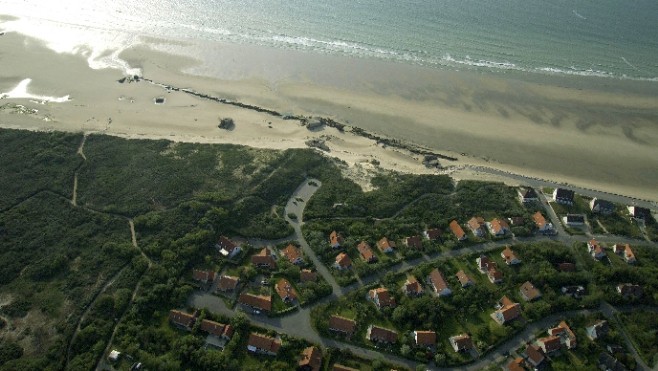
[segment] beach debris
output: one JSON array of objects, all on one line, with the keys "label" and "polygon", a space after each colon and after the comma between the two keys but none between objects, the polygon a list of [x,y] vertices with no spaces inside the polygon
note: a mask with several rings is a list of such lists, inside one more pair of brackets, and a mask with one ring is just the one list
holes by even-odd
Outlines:
[{"label": "beach debris", "polygon": [[161,105],[165,103],[165,98],[163,97],[156,97],[154,100],[155,104]]},{"label": "beach debris", "polygon": [[309,131],[318,131],[324,128],[324,124],[320,118],[311,118],[304,120],[303,123]]},{"label": "beach debris", "polygon": [[117,81],[122,84],[126,82],[127,78],[125,77],[122,78],[118,80]]},{"label": "beach debris", "polygon": [[305,142],[305,144],[309,147],[313,148],[317,148],[326,152],[330,152],[330,149],[326,144],[325,140],[321,139],[312,139]]},{"label": "beach debris", "polygon": [[436,168],[440,167],[440,164],[438,160],[438,156],[436,155],[425,155],[422,162],[426,167],[431,168]]},{"label": "beach debris", "polygon": [[235,123],[233,119],[231,118],[225,117],[227,118],[221,118],[219,123],[218,128],[226,130],[233,130],[235,127]]},{"label": "beach debris", "polygon": [[39,110],[35,109],[29,108],[23,105],[17,104],[9,103],[4,105],[0,106],[0,111],[7,111],[11,114],[37,114]]}]

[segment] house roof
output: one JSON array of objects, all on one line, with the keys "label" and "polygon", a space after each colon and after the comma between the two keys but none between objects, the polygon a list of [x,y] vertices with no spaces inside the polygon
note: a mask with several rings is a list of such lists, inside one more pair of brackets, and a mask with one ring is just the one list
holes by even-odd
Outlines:
[{"label": "house roof", "polygon": [[169,320],[174,323],[186,327],[191,327],[194,323],[196,318],[194,314],[190,314],[177,310],[170,310],[169,316]]},{"label": "house roof", "polygon": [[356,321],[340,316],[336,315],[332,315],[329,319],[329,328],[335,330],[336,330],[350,334],[354,332],[356,327]]},{"label": "house roof", "polygon": [[585,216],[582,214],[567,214],[566,219],[568,224],[569,223],[584,223],[585,221]]},{"label": "house roof", "polygon": [[576,271],[576,267],[575,264],[568,262],[558,263],[558,269],[563,272],[572,272]]},{"label": "house roof", "polygon": [[256,348],[261,350],[273,353],[277,353],[281,346],[281,340],[277,339],[264,335],[251,332],[248,341],[248,345]]},{"label": "house roof", "polygon": [[546,353],[549,353],[553,351],[560,350],[561,346],[560,338],[555,336],[550,336],[542,338],[541,338],[537,341],[540,346],[544,349]]},{"label": "house roof", "polygon": [[614,210],[614,205],[613,203],[609,201],[596,198],[593,198],[591,202],[592,209],[597,206],[601,209],[606,210]]},{"label": "house roof", "polygon": [[475,230],[482,228],[485,224],[485,220],[481,217],[477,216],[478,217],[472,217],[468,222],[468,223],[470,229]]},{"label": "house roof", "polygon": [[436,332],[434,331],[422,331],[416,330],[415,332],[414,330],[416,342],[417,345],[422,345],[431,346],[436,344],[437,339]]},{"label": "house roof", "polygon": [[374,325],[370,325],[370,336],[369,340],[377,339],[379,341],[391,343],[396,343],[398,335],[395,331]]},{"label": "house roof", "polygon": [[429,276],[429,280],[432,285],[435,292],[440,292],[444,290],[449,288],[442,274],[439,270],[435,268],[431,271]]},{"label": "house roof", "polygon": [[522,197],[525,199],[533,199],[538,198],[538,196],[535,190],[531,187],[526,187],[521,193]]},{"label": "house roof", "polygon": [[275,290],[282,300],[290,300],[292,301],[297,300],[297,293],[288,280],[282,277],[275,285]]},{"label": "house roof", "polygon": [[222,291],[233,290],[236,288],[240,278],[226,275],[222,275],[219,280],[218,289]]},{"label": "house roof", "polygon": [[489,278],[494,280],[495,281],[499,281],[503,279],[503,273],[499,270],[498,270],[496,266],[490,264],[488,269],[487,274]]},{"label": "house roof", "polygon": [[363,241],[357,246],[357,248],[360,254],[361,258],[367,262],[369,262],[375,259],[376,259],[376,257],[367,242]]},{"label": "house roof", "polygon": [[300,249],[295,246],[291,244],[287,245],[281,252],[281,254],[292,263],[295,263],[300,257],[301,259],[301,254]]},{"label": "house roof", "polygon": [[348,267],[352,265],[352,262],[349,256],[345,253],[339,253],[336,257],[336,262],[340,267],[344,268]]},{"label": "house roof", "polygon": [[463,229],[456,220],[454,220],[450,222],[449,227],[452,232],[458,239],[462,239],[466,234]]},{"label": "house roof", "polygon": [[573,200],[575,194],[576,193],[572,190],[561,188],[557,188],[555,191],[556,198],[559,198],[569,200]]},{"label": "house roof", "polygon": [[561,321],[555,328],[552,328],[548,330],[549,335],[563,337],[561,336],[566,336],[570,341],[572,343],[571,347],[575,346],[576,337],[574,333],[565,321]]},{"label": "house roof", "polygon": [[628,209],[631,216],[638,218],[645,219],[649,219],[651,215],[651,211],[647,208],[640,207],[636,206],[629,206]]},{"label": "house roof", "polygon": [[384,237],[380,239],[377,244],[378,248],[383,252],[386,250],[390,248],[392,249],[396,247],[396,245],[394,241],[390,241],[387,237]]},{"label": "house roof", "polygon": [[224,236],[220,236],[220,237],[217,243],[219,250],[225,250],[229,255],[236,247],[236,245],[228,238]]},{"label": "house roof", "polygon": [[414,276],[409,276],[406,281],[404,287],[406,293],[411,294],[420,294],[424,291],[421,285],[418,281]]},{"label": "house roof", "polygon": [[540,211],[537,211],[532,217],[537,227],[541,229],[542,227],[543,229],[546,224],[546,220],[545,218]]},{"label": "house roof", "polygon": [[490,266],[494,266],[496,265],[495,262],[491,261],[487,256],[483,255],[482,254],[479,258],[479,263],[478,268],[482,270],[487,270]]},{"label": "house roof", "polygon": [[303,350],[301,354],[301,358],[299,362],[299,367],[309,367],[313,371],[317,371],[321,369],[322,363],[322,355],[319,349],[315,346],[311,346]]},{"label": "house roof", "polygon": [[192,278],[197,281],[213,281],[216,273],[214,271],[193,269]]},{"label": "house roof", "polygon": [[268,248],[264,248],[261,250],[256,254],[252,255],[251,260],[252,264],[257,265],[269,265],[270,267],[274,267],[276,266],[276,262],[271,252]]},{"label": "house roof", "polygon": [[529,301],[531,301],[537,299],[541,297],[541,293],[531,282],[527,281],[521,285],[520,290],[522,295]]},{"label": "house roof", "polygon": [[641,286],[635,284],[625,283],[624,284],[620,284],[617,286],[617,290],[619,291],[621,295],[626,296],[633,296],[637,297],[642,296],[643,292],[643,290]]},{"label": "house roof", "polygon": [[465,350],[473,348],[473,344],[471,339],[469,335],[467,334],[459,334],[461,335],[457,335],[450,337],[450,341],[456,344],[457,348],[460,350]]},{"label": "house roof", "polygon": [[429,229],[425,231],[425,233],[428,239],[431,240],[435,240],[439,239],[441,232],[438,228],[432,228],[434,229]]},{"label": "house roof", "polygon": [[529,361],[535,365],[539,365],[540,363],[544,361],[545,357],[541,349],[541,348],[538,347],[534,345],[528,345],[526,348],[525,353],[528,358]]},{"label": "house roof", "polygon": [[308,269],[302,269],[300,273],[300,280],[302,283],[312,281],[316,281],[317,279],[317,272],[312,271]]},{"label": "house roof", "polygon": [[373,300],[377,299],[379,303],[379,307],[384,307],[388,306],[392,307],[396,305],[396,301],[395,299],[386,288],[380,287],[379,288],[373,289],[369,291],[370,298]]},{"label": "house roof", "polygon": [[463,271],[465,270],[461,270],[457,272],[456,276],[460,283],[463,287],[473,283],[472,279]]},{"label": "house roof", "polygon": [[[232,336],[233,330],[230,325],[223,324],[209,320],[205,319],[201,321],[200,330],[216,336],[225,336],[230,338]],[[229,331],[227,333],[227,327]]]},{"label": "house roof", "polygon": [[407,237],[405,240],[405,244],[409,247],[418,248],[422,248],[422,241],[420,237],[421,236],[415,236]]},{"label": "house roof", "polygon": [[501,308],[497,310],[502,316],[504,323],[512,320],[520,316],[521,312],[521,308],[519,303],[515,303],[510,300],[506,295],[500,300]]},{"label": "house roof", "polygon": [[343,239],[341,235],[337,232],[336,231],[332,231],[330,235],[330,244],[332,245],[341,244],[343,243]]},{"label": "house roof", "polygon": [[271,296],[256,295],[248,293],[244,293],[239,296],[238,301],[242,304],[255,308],[267,311],[271,311],[272,303]]},{"label": "house roof", "polygon": [[496,218],[490,222],[491,229],[493,233],[498,234],[504,233],[507,230],[509,230],[509,225],[505,220]]},{"label": "house roof", "polygon": [[503,307],[512,305],[516,304],[506,295],[500,299],[499,304]]},{"label": "house roof", "polygon": [[511,264],[515,261],[519,261],[515,254],[508,245],[506,247],[502,252],[501,254],[507,264]]},{"label": "house roof", "polygon": [[625,260],[629,262],[632,262],[636,260],[633,250],[631,248],[630,244],[626,243],[627,244],[616,244],[614,245],[615,253],[619,253],[620,252],[622,253]]}]

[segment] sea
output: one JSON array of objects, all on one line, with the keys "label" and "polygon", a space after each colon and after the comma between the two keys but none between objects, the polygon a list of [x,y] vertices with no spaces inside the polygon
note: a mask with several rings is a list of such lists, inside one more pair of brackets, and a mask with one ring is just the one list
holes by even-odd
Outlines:
[{"label": "sea", "polygon": [[78,53],[84,55],[92,68],[120,68],[130,72],[132,67],[118,57],[123,49],[160,39],[214,41],[241,45],[246,44],[360,58],[369,58],[446,69],[467,69],[493,71],[511,70],[537,74],[652,81],[658,83],[658,1],[654,0],[301,0],[71,0],[54,1],[33,0],[0,0],[0,32],[17,32],[44,40],[49,47],[60,53]]}]

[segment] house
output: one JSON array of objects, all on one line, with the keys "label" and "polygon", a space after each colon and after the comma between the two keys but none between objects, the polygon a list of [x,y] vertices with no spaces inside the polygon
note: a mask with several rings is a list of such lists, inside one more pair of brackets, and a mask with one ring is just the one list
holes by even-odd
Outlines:
[{"label": "house", "polygon": [[336,315],[332,315],[329,319],[329,330],[342,333],[350,337],[354,333],[356,326],[356,321],[340,316]]},{"label": "house", "polygon": [[420,237],[421,236],[413,236],[405,238],[404,243],[407,247],[412,248],[418,249],[422,249],[422,241]]},{"label": "house", "polygon": [[506,365],[505,370],[508,371],[524,371],[526,370],[525,365],[525,361],[523,358],[517,357]]},{"label": "house", "polygon": [[585,224],[585,216],[582,214],[568,214],[564,217],[563,218],[563,222],[568,226],[581,226]]},{"label": "house", "polygon": [[474,281],[463,271],[465,270],[461,270],[457,272],[456,276],[462,287],[463,288],[470,286],[474,284]]},{"label": "house", "polygon": [[635,284],[625,283],[617,285],[617,292],[623,296],[625,298],[638,298],[642,296],[643,294],[643,290],[641,286]]},{"label": "house", "polygon": [[521,313],[521,307],[519,303],[515,303],[510,300],[506,295],[499,301],[499,308],[492,314],[492,318],[499,324],[503,325],[519,317]]},{"label": "house", "polygon": [[629,244],[615,244],[613,247],[613,251],[614,253],[622,256],[625,261],[629,264],[634,264],[637,262],[634,253],[631,248]]},{"label": "house", "polygon": [[521,285],[520,289],[520,293],[523,299],[530,302],[538,299],[542,297],[540,290],[537,289],[531,282],[527,281]]},{"label": "house", "polygon": [[192,276],[193,280],[198,281],[205,284],[210,282],[211,283],[214,281],[216,274],[214,271],[202,270],[193,269]]},{"label": "house", "polygon": [[236,255],[241,252],[241,247],[226,237],[221,235],[216,245],[215,245],[221,255],[228,258],[232,258]]},{"label": "house", "polygon": [[111,362],[116,362],[118,361],[121,354],[122,353],[116,350],[112,350],[108,356],[108,360]]},{"label": "house", "polygon": [[606,255],[599,243],[594,238],[587,243],[588,252],[593,258],[598,260],[602,259],[607,256]]},{"label": "house", "polygon": [[427,279],[429,284],[438,296],[448,296],[452,293],[445,280],[441,272],[440,272],[435,267],[430,273]]},{"label": "house", "polygon": [[298,369],[301,371],[319,371],[322,366],[322,355],[320,350],[314,346],[306,348],[302,351],[301,357],[298,364]]},{"label": "house", "polygon": [[300,273],[300,281],[303,283],[309,282],[313,282],[317,281],[317,272],[312,271],[308,269],[302,269]]},{"label": "house", "polygon": [[330,246],[334,249],[340,248],[343,243],[343,239],[341,235],[335,231],[332,231],[330,235]]},{"label": "house", "polygon": [[561,272],[574,272],[576,271],[576,267],[574,263],[566,262],[561,262],[563,263],[559,263],[557,267]]},{"label": "house", "polygon": [[502,236],[511,231],[508,223],[503,219],[494,218],[491,222],[487,223],[488,228],[490,232],[493,236]]},{"label": "house", "polygon": [[548,233],[552,232],[553,228],[553,226],[551,223],[547,222],[545,218],[540,211],[538,211],[532,216],[536,226],[537,226],[539,232],[544,233]]},{"label": "house", "polygon": [[382,253],[393,253],[396,246],[395,242],[394,241],[390,241],[387,237],[383,237],[378,241],[377,246]]},{"label": "house", "polygon": [[613,213],[615,208],[613,203],[608,201],[599,199],[594,197],[589,204],[592,213],[597,213],[601,214],[608,215]]},{"label": "house", "polygon": [[466,234],[462,228],[456,220],[452,220],[449,225],[449,227],[454,236],[456,237],[458,241],[463,241],[467,239],[467,235]]},{"label": "house", "polygon": [[334,364],[332,371],[358,371],[360,370],[350,367],[339,364]]},{"label": "house", "polygon": [[277,355],[278,352],[281,347],[281,343],[280,339],[274,338],[264,335],[251,332],[248,340],[247,347],[248,351],[255,353],[268,355],[273,356]]},{"label": "house", "polygon": [[596,322],[585,328],[587,336],[590,340],[595,340],[599,338],[604,337],[609,331],[609,326],[607,320],[600,320]]},{"label": "house", "polygon": [[282,277],[275,285],[275,290],[279,296],[284,302],[288,303],[292,303],[298,299],[298,295],[296,291],[292,286],[288,280]]},{"label": "house", "polygon": [[370,290],[368,294],[369,299],[380,309],[385,307],[389,307],[394,308],[396,305],[396,301],[395,299],[388,290],[388,289],[380,287],[380,288]]},{"label": "house", "polygon": [[222,275],[220,278],[217,288],[218,291],[225,292],[233,292],[236,288],[239,282],[239,278],[234,276]]},{"label": "house", "polygon": [[252,264],[259,268],[276,269],[276,261],[270,250],[268,248],[264,248],[256,254],[252,255],[251,260]]},{"label": "house", "polygon": [[414,338],[416,346],[431,347],[435,346],[437,341],[436,332],[432,331],[421,331],[417,330],[413,332]]},{"label": "house", "polygon": [[531,187],[520,187],[517,192],[519,195],[520,199],[522,203],[536,202],[540,200],[539,199],[538,195],[535,190]]},{"label": "house", "polygon": [[441,233],[439,229],[438,228],[434,228],[432,229],[428,229],[423,232],[424,237],[429,240],[432,241],[439,240],[440,238]]},{"label": "house", "polygon": [[238,302],[243,305],[250,307],[254,309],[263,311],[270,312],[272,308],[272,300],[271,295],[268,296],[251,294],[249,293],[244,293],[239,296]]},{"label": "house", "polygon": [[474,348],[471,338],[468,334],[459,334],[449,338],[449,341],[455,352],[468,351]]},{"label": "house", "polygon": [[234,330],[231,325],[222,324],[211,320],[205,319],[201,321],[199,329],[202,331],[214,336],[222,338],[228,340],[230,340],[233,334]]},{"label": "house", "polygon": [[496,265],[491,265],[488,271],[487,272],[487,276],[490,281],[491,282],[495,284],[501,283],[503,280],[503,276],[502,272],[497,269]]},{"label": "house", "polygon": [[584,287],[582,286],[577,286],[573,285],[575,286],[565,286],[561,287],[561,290],[562,294],[578,299],[582,296],[585,295],[586,291]]},{"label": "house", "polygon": [[302,258],[300,249],[294,245],[290,244],[288,245],[281,251],[281,255],[285,258],[291,263],[297,265],[303,264],[304,262],[303,258]]},{"label": "house", "polygon": [[508,245],[501,253],[501,256],[504,260],[507,265],[513,265],[520,264],[521,261],[519,260],[515,254]]},{"label": "house", "polygon": [[535,370],[538,369],[545,359],[545,356],[541,348],[535,345],[528,345],[525,350],[525,358],[527,361]]},{"label": "house", "polygon": [[367,330],[366,335],[366,339],[367,339],[373,342],[382,343],[386,343],[393,344],[397,342],[397,338],[398,334],[395,331],[374,325],[370,325]]},{"label": "house", "polygon": [[196,320],[196,314],[190,314],[177,310],[170,310],[169,317],[169,321],[178,327],[187,330],[191,330]]},{"label": "house", "polygon": [[570,206],[573,205],[574,201],[574,197],[575,195],[574,191],[562,188],[556,188],[553,193],[553,200],[557,203]]},{"label": "house", "polygon": [[568,325],[565,321],[561,321],[557,326],[548,330],[548,334],[551,336],[555,336],[559,338],[561,345],[567,348],[567,349],[571,349],[575,348],[577,344],[575,335]]},{"label": "house", "polygon": [[480,237],[484,237],[486,234],[485,226],[486,224],[483,218],[478,216],[479,217],[472,217],[467,223],[469,228],[475,236]]},{"label": "house", "polygon": [[624,364],[614,357],[604,352],[601,352],[598,359],[598,366],[600,370],[609,371],[626,371],[627,369]]},{"label": "house", "polygon": [[369,245],[364,241],[363,241],[357,246],[357,250],[359,251],[360,256],[364,261],[368,263],[372,263],[377,261],[377,257],[373,252]]},{"label": "house", "polygon": [[351,268],[352,264],[352,262],[349,256],[345,253],[341,253],[337,255],[335,260],[334,267],[339,270],[343,270]]},{"label": "house", "polygon": [[638,219],[646,221],[650,220],[651,216],[651,212],[649,209],[641,207],[635,206],[628,206],[627,208],[629,213],[632,218]]},{"label": "house", "polygon": [[411,296],[418,296],[422,295],[424,290],[423,289],[421,285],[418,281],[414,276],[408,276],[408,277],[403,286],[403,291],[406,295]]},{"label": "house", "polygon": [[476,262],[478,270],[485,275],[490,267],[491,266],[495,266],[496,263],[490,260],[487,256],[483,255],[479,256],[481,257],[476,258]]},{"label": "house", "polygon": [[549,337],[544,337],[537,340],[537,343],[542,350],[544,354],[549,354],[553,352],[557,351],[561,349],[562,345],[559,338],[555,336],[547,336]]},{"label": "house", "polygon": [[524,217],[520,216],[515,216],[517,217],[510,217],[506,219],[512,224],[510,225],[517,226],[522,226],[526,224],[526,220]]}]

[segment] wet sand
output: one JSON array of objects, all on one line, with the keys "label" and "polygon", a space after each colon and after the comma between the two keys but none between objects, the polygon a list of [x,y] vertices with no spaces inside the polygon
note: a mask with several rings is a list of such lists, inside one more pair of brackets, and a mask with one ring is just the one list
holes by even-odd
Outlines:
[{"label": "wet sand", "polygon": [[[201,55],[200,50],[209,50],[204,58],[218,62],[204,66],[194,60],[141,47],[126,51],[121,55],[134,67],[141,67],[144,76],[156,82],[296,115],[323,116],[391,138],[402,139],[456,158],[456,162],[440,161],[443,166],[481,165],[604,191],[658,201],[658,83],[525,75],[509,73],[483,73],[471,71],[450,71],[378,61],[277,50],[252,46],[189,44],[190,54]],[[98,132],[134,138],[163,138],[180,141],[241,144],[274,149],[306,147],[305,141],[314,138],[326,139],[331,155],[347,161],[355,177],[373,167],[370,162],[376,158],[381,167],[407,172],[430,173],[438,171],[423,166],[418,155],[390,147],[385,148],[374,141],[330,128],[311,133],[297,122],[233,106],[221,104],[144,82],[120,84],[121,70],[90,70],[83,57],[51,52],[37,41],[13,34],[0,35],[0,93],[9,91],[25,78],[31,78],[29,93],[58,97],[70,95],[72,100],[64,103],[36,103],[26,99],[1,99],[0,104],[17,103],[40,110],[35,115],[17,115],[6,109],[0,111],[0,126],[26,129]],[[219,130],[217,126],[220,117],[232,117],[237,125],[234,131]],[[165,105],[154,105],[155,97],[165,97]],[[156,41],[165,50],[168,42]]]}]

